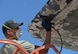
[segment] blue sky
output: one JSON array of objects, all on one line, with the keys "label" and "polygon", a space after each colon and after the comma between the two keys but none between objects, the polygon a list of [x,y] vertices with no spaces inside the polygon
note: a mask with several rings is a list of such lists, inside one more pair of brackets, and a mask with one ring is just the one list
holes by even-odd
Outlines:
[{"label": "blue sky", "polygon": [[[34,38],[32,38],[32,37],[28,31],[27,28],[29,24],[31,21],[42,8],[46,3],[48,0],[0,0],[0,39],[5,39],[5,38],[2,32],[2,28],[1,28],[3,23],[7,20],[13,19],[14,20],[18,22],[24,22],[24,25],[20,27],[22,29],[23,33],[23,34],[20,39],[20,40],[24,40],[28,41],[33,44],[41,46],[42,44],[42,42]],[[63,48],[62,53],[60,54],[78,54],[78,52],[70,50]],[[54,53],[55,54],[51,49],[48,54],[53,54]],[[58,49],[60,49],[59,46]]]}]

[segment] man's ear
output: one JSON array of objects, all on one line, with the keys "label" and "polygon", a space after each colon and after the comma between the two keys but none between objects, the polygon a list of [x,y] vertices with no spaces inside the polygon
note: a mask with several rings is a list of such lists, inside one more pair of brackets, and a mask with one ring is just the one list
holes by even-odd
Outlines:
[{"label": "man's ear", "polygon": [[12,35],[14,33],[10,30],[7,30],[7,34]]}]

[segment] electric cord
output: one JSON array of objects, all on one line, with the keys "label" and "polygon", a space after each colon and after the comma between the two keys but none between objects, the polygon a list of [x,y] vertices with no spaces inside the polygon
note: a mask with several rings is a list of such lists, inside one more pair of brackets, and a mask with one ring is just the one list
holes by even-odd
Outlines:
[{"label": "electric cord", "polygon": [[60,34],[58,29],[54,29],[56,28],[52,26],[52,27],[58,34],[60,38],[61,42],[61,47],[59,52],[61,53],[63,46],[62,42],[62,38],[61,34]]}]

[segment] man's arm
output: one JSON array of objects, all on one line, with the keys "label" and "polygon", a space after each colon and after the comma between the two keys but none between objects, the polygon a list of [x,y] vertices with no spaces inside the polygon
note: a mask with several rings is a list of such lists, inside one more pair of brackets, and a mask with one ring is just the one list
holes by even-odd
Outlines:
[{"label": "man's arm", "polygon": [[[50,44],[51,40],[51,31],[46,31],[46,36],[45,40],[43,44],[44,45]],[[48,52],[48,49],[44,49],[40,51],[39,54],[43,54]],[[39,47],[41,46],[35,46],[35,49]]]},{"label": "man's arm", "polygon": [[43,27],[46,31],[46,37],[43,45],[50,44],[51,40],[51,28],[52,26],[51,21],[48,21],[44,19],[42,19],[42,25]]},{"label": "man's arm", "polygon": [[[46,31],[46,37],[44,42],[43,45],[50,44],[51,40],[51,31]],[[35,44],[35,49],[39,47],[41,46],[36,46]]]},{"label": "man's arm", "polygon": [[[46,31],[46,36],[45,40],[43,44],[44,45],[50,44],[51,40],[51,22],[46,20],[42,20],[42,25],[43,27]],[[48,51],[48,49],[44,49],[40,51],[40,54],[47,53]],[[38,48],[40,46],[35,46],[35,48]]]},{"label": "man's arm", "polygon": [[[51,40],[51,26],[52,28],[51,24],[52,26],[51,22],[44,19],[42,19],[42,25],[43,27],[46,31],[46,37],[44,42],[43,45],[50,44]],[[40,46],[35,46],[35,48],[36,48]]]},{"label": "man's arm", "polygon": [[46,37],[44,42],[43,45],[50,44],[51,40],[51,31],[46,31]]},{"label": "man's arm", "polygon": [[[54,22],[52,25],[51,22],[46,20],[42,20],[42,25],[43,27],[46,31],[46,37],[44,42],[43,45],[50,45],[51,41],[51,28],[53,24],[54,26]],[[46,54],[48,51],[48,49],[44,49],[39,52],[41,54]],[[60,54],[60,53],[54,45],[52,45],[53,50],[58,54]]]}]

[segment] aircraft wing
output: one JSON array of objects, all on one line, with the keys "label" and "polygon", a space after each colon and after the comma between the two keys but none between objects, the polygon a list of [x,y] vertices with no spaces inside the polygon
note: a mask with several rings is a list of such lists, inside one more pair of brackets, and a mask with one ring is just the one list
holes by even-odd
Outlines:
[{"label": "aircraft wing", "polygon": [[[62,38],[63,42],[62,40],[63,46],[65,48],[67,48],[73,50],[78,51],[78,0],[73,0],[69,3],[66,3],[66,0],[58,0],[60,1],[53,0],[49,0],[39,13],[38,13],[32,21],[30,25],[29,26],[29,31],[33,37],[41,40],[42,41],[46,40],[45,39],[45,30],[41,25],[41,18],[43,18],[39,16],[44,15],[52,18],[52,14],[53,14],[57,15],[51,20],[53,21],[50,21],[55,23],[54,27],[59,30],[60,35],[61,33]],[[52,40],[51,38],[51,43],[55,45],[60,46],[60,39],[58,34],[53,28],[52,31],[52,38],[51,36]],[[56,6],[53,6],[54,5]]]}]

